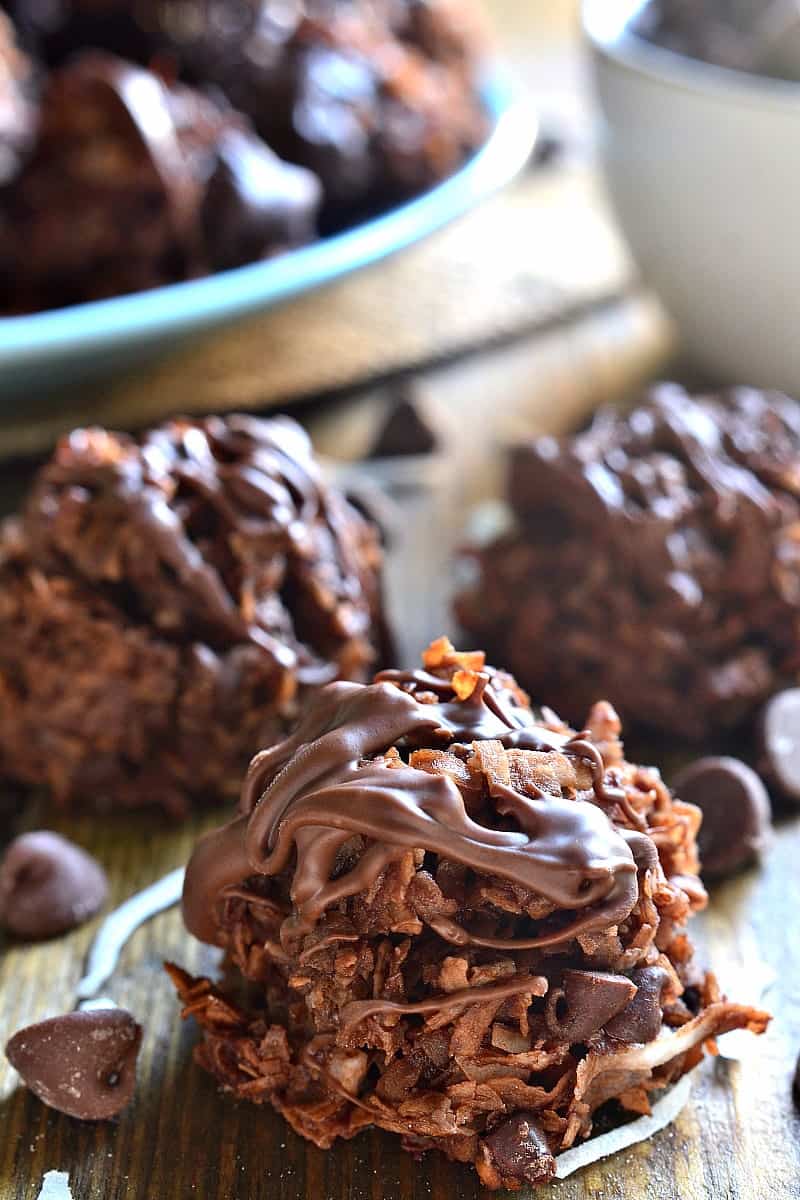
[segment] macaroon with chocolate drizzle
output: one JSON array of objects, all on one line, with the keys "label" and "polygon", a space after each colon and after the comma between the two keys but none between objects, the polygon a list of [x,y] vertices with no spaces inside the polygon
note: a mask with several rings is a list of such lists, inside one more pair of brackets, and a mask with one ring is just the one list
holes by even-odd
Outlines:
[{"label": "macaroon with chocolate drizzle", "polygon": [[[0,197],[0,309],[13,311],[60,306],[163,285],[256,261],[313,240],[322,188],[313,173],[282,160],[257,136],[249,122],[217,97],[170,81],[113,55],[87,50],[47,77],[39,103],[35,137],[25,165]],[[0,150],[3,121],[0,109]]]},{"label": "macaroon with chocolate drizzle", "polygon": [[310,691],[335,679],[367,679],[383,657],[385,634],[380,604],[380,551],[375,530],[323,477],[305,432],[287,417],[264,420],[234,414],[200,420],[174,419],[135,438],[98,428],[74,431],[62,440],[35,480],[21,514],[0,528],[0,776],[49,791],[63,805],[92,803],[113,806],[160,804],[178,817],[200,800],[235,794],[255,750],[285,736]]},{"label": "macaroon with chocolate drizzle", "polygon": [[[383,671],[370,686],[337,682],[319,691],[293,735],[253,759],[235,819],[200,842],[187,868],[183,916],[194,935],[225,947],[232,966],[261,989],[262,1002],[242,1007],[207,981],[169,968],[186,1008],[204,1029],[198,1059],[234,1094],[272,1103],[298,1131],[324,1148],[371,1123],[400,1134],[412,1152],[437,1147],[454,1159],[473,1163],[488,1187],[518,1187],[551,1178],[558,1152],[591,1133],[594,1110],[611,1098],[632,1112],[648,1111],[648,1093],[678,1078],[702,1057],[702,1042],[733,1027],[763,1031],[767,1015],[721,999],[715,980],[696,966],[683,925],[706,901],[697,873],[695,838],[701,814],[670,795],[656,770],[624,761],[617,717],[606,703],[594,705],[584,730],[576,734],[547,709],[535,712],[511,676],[487,666],[481,653],[458,654],[444,637],[425,651],[422,671]],[[512,1132],[524,1128],[535,1155],[509,1149]]]}]

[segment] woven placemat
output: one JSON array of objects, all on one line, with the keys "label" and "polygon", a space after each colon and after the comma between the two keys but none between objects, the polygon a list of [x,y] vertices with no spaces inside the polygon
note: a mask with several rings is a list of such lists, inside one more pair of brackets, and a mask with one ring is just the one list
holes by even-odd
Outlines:
[{"label": "woven placemat", "polygon": [[64,430],[91,422],[115,428],[137,428],[178,411],[201,412],[281,407],[327,393],[350,389],[575,321],[596,306],[629,292],[636,283],[633,267],[611,219],[595,173],[590,166],[576,164],[529,171],[509,189],[453,225],[407,251],[345,280],[184,348],[174,356],[111,386],[84,388],[52,408],[20,410],[0,427],[0,458],[45,451]]}]

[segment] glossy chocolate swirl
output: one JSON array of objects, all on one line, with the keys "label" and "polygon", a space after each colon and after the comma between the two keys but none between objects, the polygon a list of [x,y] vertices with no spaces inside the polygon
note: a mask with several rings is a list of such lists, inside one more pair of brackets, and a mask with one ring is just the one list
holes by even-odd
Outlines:
[{"label": "glossy chocolate swirl", "polygon": [[[195,636],[200,628],[215,646],[253,642],[284,670],[307,669],[310,682],[327,682],[337,675],[336,664],[314,663],[298,643],[287,614],[272,596],[284,587],[309,607],[314,597],[304,595],[306,573],[323,548],[330,560],[326,577],[332,642],[353,634],[368,635],[371,617],[363,586],[359,531],[367,529],[348,506],[324,484],[307,436],[293,421],[277,418],[267,422],[235,414],[198,423],[177,419],[148,433],[141,442],[98,429],[76,430],[65,439],[40,475],[25,511],[25,530],[38,561],[62,569],[65,565],[93,585],[118,586],[122,578],[138,613],[145,613],[160,630],[173,637]],[[331,647],[320,645],[321,657]],[[315,583],[315,597],[323,588]]]},{"label": "glossy chocolate swirl", "polygon": [[[434,918],[431,925],[440,936],[453,943],[524,949],[563,943],[586,931],[617,925],[629,915],[638,897],[637,867],[650,868],[656,859],[653,844],[641,831],[616,828],[609,814],[622,790],[606,784],[599,754],[585,737],[537,722],[511,678],[495,672],[461,667],[452,653],[434,672],[385,673],[371,687],[338,682],[321,690],[292,737],[254,758],[243,790],[239,817],[201,842],[188,866],[183,909],[188,929],[203,940],[216,941],[215,907],[224,891],[253,875],[274,876],[290,871],[292,911],[280,930],[285,945],[309,932],[329,906],[367,890],[386,867],[409,849],[419,849],[465,866],[480,875],[506,880],[544,898],[571,917],[557,926],[515,940],[480,939],[448,919]],[[456,748],[467,764],[485,742],[506,745],[532,761],[555,746],[565,759],[588,764],[591,787],[557,795],[527,782],[524,791],[499,779],[489,779],[489,805],[484,820],[468,811],[461,791],[452,777],[413,765],[414,747]],[[356,836],[366,841],[356,862],[341,870],[340,852]]]}]

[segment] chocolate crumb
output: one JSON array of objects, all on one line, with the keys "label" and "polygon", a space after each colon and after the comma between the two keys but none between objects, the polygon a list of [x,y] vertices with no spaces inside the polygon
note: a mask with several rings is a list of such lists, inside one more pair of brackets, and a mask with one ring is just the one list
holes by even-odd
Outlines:
[{"label": "chocolate crumb", "polygon": [[703,874],[709,877],[726,875],[751,862],[761,854],[767,845],[771,831],[771,813],[768,794],[760,778],[747,764],[729,757],[699,759],[680,773],[674,782],[674,790],[680,799],[701,808],[703,820],[698,836],[698,844]]},{"label": "chocolate crumb", "polygon": [[799,1111],[800,1109],[800,1056],[798,1056],[793,1081],[793,1087],[792,1089],[794,1102]]},{"label": "chocolate crumb", "polygon": [[85,922],[101,908],[108,894],[108,878],[99,863],[84,850],[58,834],[48,831],[37,831],[22,835],[10,843],[0,863],[0,925],[19,937],[33,939],[46,938],[69,930]]},{"label": "chocolate crumb", "polygon": [[391,407],[387,417],[380,428],[373,444],[366,457],[371,459],[413,456],[431,454],[437,450],[439,443],[438,437],[421,414],[418,405],[409,397],[403,394]]},{"label": "chocolate crumb", "polygon": [[19,1030],[6,1044],[6,1056],[25,1084],[43,1103],[70,1116],[85,1120],[104,1120],[118,1115],[131,1100],[135,1086],[135,1071],[142,1030],[131,1014],[124,1009],[113,1008],[90,1011],[78,1011],[51,1018]]}]

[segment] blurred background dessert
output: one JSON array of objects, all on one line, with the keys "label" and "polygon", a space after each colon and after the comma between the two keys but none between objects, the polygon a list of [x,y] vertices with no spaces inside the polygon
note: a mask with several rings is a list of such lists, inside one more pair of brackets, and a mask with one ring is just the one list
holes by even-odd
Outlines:
[{"label": "blurred background dessert", "polygon": [[108,54],[86,51],[50,74],[40,96],[36,137],[27,161],[3,197],[3,233],[0,237],[0,271],[6,283],[5,307],[22,311],[97,299],[156,286],[231,267],[302,244],[315,236],[321,186],[310,172],[281,161],[256,135],[247,121],[225,104],[184,85],[168,85],[151,72]]},{"label": "blurred background dessert", "polygon": [[[4,15],[5,86],[0,134],[16,156],[5,169],[0,204],[6,245],[0,245],[1,307],[8,311],[35,310],[134,291],[256,261],[397,204],[447,177],[481,144],[489,124],[479,91],[485,40],[481,21],[471,5],[402,3],[397,0],[312,0],[303,4],[155,0],[151,3],[19,0],[10,8],[36,84],[22,97],[27,59],[13,46],[14,31]],[[28,164],[23,166],[30,120],[38,131]]]}]

